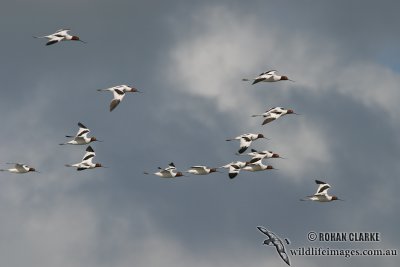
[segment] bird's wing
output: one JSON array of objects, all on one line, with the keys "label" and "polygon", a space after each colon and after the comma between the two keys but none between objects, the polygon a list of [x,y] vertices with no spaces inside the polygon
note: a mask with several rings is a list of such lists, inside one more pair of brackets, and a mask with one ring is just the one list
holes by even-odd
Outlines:
[{"label": "bird's wing", "polygon": [[253,157],[249,162],[250,164],[255,165],[261,163],[261,160],[264,158],[258,157]]},{"label": "bird's wing", "polygon": [[80,127],[76,135],[76,137],[87,137],[87,135],[90,131],[89,129],[80,122],[78,122],[78,126]]},{"label": "bird's wing", "polygon": [[229,170],[229,174],[228,174],[231,180],[232,179],[234,178],[238,175],[240,171],[240,167],[234,164],[232,164],[231,166],[230,164]]},{"label": "bird's wing", "polygon": [[206,166],[202,166],[198,165],[200,166],[192,166],[191,169],[204,170],[206,169]]},{"label": "bird's wing", "polygon": [[26,171],[25,167],[26,169],[26,167],[29,168],[28,166],[23,164],[17,163],[16,162],[15,167],[18,171]]},{"label": "bird's wing", "polygon": [[250,145],[252,141],[250,138],[245,136],[245,137],[240,138],[240,148],[238,152],[240,154],[244,152]]},{"label": "bird's wing", "polygon": [[264,125],[271,122],[275,120],[277,118],[275,118],[270,115],[269,116],[268,115],[264,121],[263,121],[262,125]]},{"label": "bird's wing", "polygon": [[46,46],[52,45],[61,41],[65,38],[63,37],[53,35],[51,39],[50,37],[49,40],[46,44]]},{"label": "bird's wing", "polygon": [[324,182],[317,180],[314,181],[319,185],[319,186],[315,194],[316,195],[327,195],[327,191],[329,190],[330,186],[330,185]]},{"label": "bird's wing", "polygon": [[262,77],[259,77],[255,78],[252,84],[253,85],[262,81],[266,80],[266,78]]},{"label": "bird's wing", "polygon": [[270,238],[274,237],[270,234],[273,232],[271,232],[264,227],[262,226],[257,226],[257,229],[261,232],[266,235]]},{"label": "bird's wing", "polygon": [[276,70],[268,70],[270,71],[266,71],[264,74],[268,75],[272,75],[276,73],[278,71]]},{"label": "bird's wing", "polygon": [[122,100],[124,98],[125,94],[122,90],[118,89],[114,89],[113,92],[114,99],[111,101],[110,106],[110,111],[114,110],[119,104]]},{"label": "bird's wing", "polygon": [[86,162],[90,162],[91,164],[92,160],[96,154],[95,153],[92,147],[90,146],[88,146],[86,150],[86,152],[82,159],[82,163]]},{"label": "bird's wing", "polygon": [[57,30],[54,34],[54,35],[58,35],[63,36],[67,35],[70,30],[71,29],[61,29]]},{"label": "bird's wing", "polygon": [[168,166],[168,167],[163,170],[170,171],[176,170],[176,168],[173,162],[171,162]]}]

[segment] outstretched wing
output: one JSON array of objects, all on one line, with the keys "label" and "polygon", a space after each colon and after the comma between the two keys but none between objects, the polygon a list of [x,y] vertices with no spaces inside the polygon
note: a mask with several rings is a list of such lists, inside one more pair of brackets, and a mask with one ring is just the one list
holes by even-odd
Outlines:
[{"label": "outstretched wing", "polygon": [[88,146],[86,150],[86,152],[83,158],[82,157],[82,162],[91,163],[92,163],[92,160],[96,154],[95,153],[92,147],[90,146]]},{"label": "outstretched wing", "polygon": [[113,92],[114,99],[111,101],[110,106],[110,112],[116,108],[122,100],[124,98],[125,94],[122,90],[118,89],[115,89]]},{"label": "outstretched wing", "polygon": [[89,129],[80,122],[78,122],[78,126],[80,127],[75,137],[87,137],[87,135],[90,131]]},{"label": "outstretched wing", "polygon": [[245,136],[240,138],[240,148],[238,152],[240,154],[241,154],[245,151],[247,150],[247,149],[250,145],[252,141],[249,137],[248,137]]},{"label": "outstretched wing", "polygon": [[327,191],[329,190],[330,186],[330,185],[326,183],[319,180],[315,180],[316,184],[320,185],[319,186],[315,194],[316,195],[327,195]]}]

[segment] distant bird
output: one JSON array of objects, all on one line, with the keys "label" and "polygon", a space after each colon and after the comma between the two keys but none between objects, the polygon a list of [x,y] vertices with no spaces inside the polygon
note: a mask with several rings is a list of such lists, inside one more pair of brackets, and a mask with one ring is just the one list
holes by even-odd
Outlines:
[{"label": "distant bird", "polygon": [[266,165],[262,163],[262,159],[259,159],[259,160],[252,162],[254,163],[247,162],[245,167],[242,168],[243,170],[248,171],[253,171],[251,172],[259,171],[270,170],[274,169],[273,166],[269,165]]},{"label": "distant bird", "polygon": [[246,155],[250,156],[253,158],[248,162],[253,163],[261,159],[268,158],[266,159],[273,158],[278,158],[285,159],[278,154],[271,151],[263,150],[265,151],[258,151],[252,148],[250,153],[246,153]]},{"label": "distant bird", "polygon": [[218,172],[216,168],[211,168],[204,166],[192,166],[187,172],[191,174],[198,175],[206,175],[214,172]]},{"label": "distant bird", "polygon": [[88,146],[85,154],[83,157],[81,162],[74,164],[67,164],[64,166],[69,167],[76,167],[78,172],[79,171],[90,169],[93,169],[98,167],[102,167],[106,168],[99,163],[93,163],[92,161],[96,154],[91,146]]},{"label": "distant bird", "polygon": [[225,168],[229,169],[229,171],[228,175],[230,179],[232,179],[236,177],[239,173],[242,168],[246,166],[246,162],[236,161],[237,162],[232,162],[221,167],[221,168]]},{"label": "distant bird", "polygon": [[14,168],[4,169],[0,169],[0,171],[7,171],[13,173],[21,174],[31,172],[39,172],[34,168],[29,166],[21,163],[5,163],[8,164],[13,164],[14,166]]},{"label": "distant bird", "polygon": [[252,115],[252,117],[263,116],[265,119],[262,124],[263,125],[264,125],[277,119],[283,116],[289,114],[291,114],[300,115],[296,113],[291,109],[287,109],[280,107],[275,107],[266,111],[265,113],[261,114]]},{"label": "distant bird", "polygon": [[32,36],[35,38],[47,38],[48,40],[48,42],[46,44],[47,46],[50,45],[57,43],[61,41],[79,41],[85,43],[87,42],[82,41],[78,36],[74,36],[67,33],[71,30],[69,29],[61,29],[52,34],[44,36]]},{"label": "distant bird", "polygon": [[258,134],[246,133],[248,134],[243,134],[239,136],[230,139],[226,139],[226,141],[239,140],[240,140],[240,148],[238,151],[239,154],[241,154],[246,151],[249,146],[251,145],[252,141],[262,138],[264,139],[268,139],[262,134]]},{"label": "distant bird", "polygon": [[[289,256],[281,239],[275,234],[264,227],[260,226],[257,226],[257,229],[268,237],[263,243],[264,245],[275,246],[277,252],[282,259],[286,264],[290,266],[290,261]],[[284,241],[285,239],[286,244],[290,244],[289,240],[285,238]]]},{"label": "distant bird", "polygon": [[114,110],[119,104],[121,102],[125,95],[125,93],[129,92],[134,93],[134,92],[141,93],[143,93],[142,92],[133,87],[131,87],[127,85],[120,85],[109,88],[103,89],[99,89],[96,91],[106,91],[113,92],[113,97],[114,97],[110,104],[110,112]]},{"label": "distant bird", "polygon": [[[182,172],[176,172],[176,168],[173,162],[171,162],[168,167],[164,169],[160,167],[158,167],[159,171],[154,173],[153,174],[162,178],[172,178],[184,176]],[[144,174],[148,175],[149,174],[148,172],[144,172]]]},{"label": "distant bird", "polygon": [[343,200],[341,199],[340,199],[336,196],[332,196],[328,195],[328,192],[327,192],[331,186],[329,184],[319,180],[315,180],[316,184],[318,184],[319,185],[317,190],[315,194],[311,196],[307,196],[307,197],[303,199],[299,199],[302,201],[311,200],[311,201],[324,202],[329,202],[335,200]]},{"label": "distant bird", "polygon": [[253,85],[260,82],[275,82],[283,80],[287,80],[292,81],[294,80],[291,80],[286,76],[277,75],[276,72],[278,71],[274,70],[269,70],[271,71],[264,72],[260,74],[260,75],[253,79],[244,78],[241,80],[246,81],[254,80],[253,81],[252,85]]},{"label": "distant bird", "polygon": [[99,140],[98,140],[94,137],[88,137],[87,135],[90,131],[89,129],[80,122],[78,122],[78,126],[80,127],[76,135],[75,136],[67,135],[65,136],[68,138],[74,138],[66,143],[62,143],[59,145],[65,145],[69,144],[74,145],[83,145],[88,144],[94,141],[96,141],[103,142]]}]

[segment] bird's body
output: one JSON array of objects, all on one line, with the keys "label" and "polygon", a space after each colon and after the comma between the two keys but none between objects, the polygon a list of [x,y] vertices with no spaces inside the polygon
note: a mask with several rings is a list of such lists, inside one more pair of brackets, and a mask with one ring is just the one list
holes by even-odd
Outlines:
[{"label": "bird's body", "polygon": [[294,112],[294,111],[290,109],[286,109],[281,107],[275,107],[266,111],[265,113],[252,115],[252,117],[254,117],[261,116],[265,118],[262,124],[263,125],[264,125],[277,119],[285,115],[290,114],[294,114],[299,115]]},{"label": "bird's body", "polygon": [[73,164],[67,164],[64,166],[69,167],[76,167],[78,171],[90,169],[93,169],[99,167],[105,167],[98,163],[93,163],[93,159],[95,156],[96,155],[92,147],[90,146],[88,146],[85,154],[83,157],[81,162]]},{"label": "bird's body", "polygon": [[215,168],[210,168],[206,166],[192,166],[187,172],[191,174],[198,175],[206,175],[215,172],[217,172],[217,169]]},{"label": "bird's body", "polygon": [[243,134],[239,136],[229,139],[225,140],[227,141],[238,140],[240,141],[240,147],[238,151],[239,154],[241,154],[246,151],[249,146],[251,145],[252,141],[262,138],[266,139],[263,134],[258,134],[246,133],[248,134]]},{"label": "bird's body", "polygon": [[315,180],[316,184],[318,184],[319,185],[317,190],[315,194],[307,197],[303,199],[300,199],[303,201],[308,200],[320,202],[329,202],[335,200],[341,200],[336,196],[332,196],[327,193],[329,189],[331,186],[327,183],[317,180]]},{"label": "bird's body", "polygon": [[[177,173],[176,168],[173,162],[171,162],[168,167],[163,169],[164,168],[158,167],[159,171],[154,173],[153,174],[162,178],[173,178],[183,176],[182,172],[178,172]],[[144,174],[149,174],[148,172],[144,172]]]},{"label": "bird's body", "polygon": [[80,122],[78,124],[79,128],[80,127],[76,135],[75,136],[67,135],[66,137],[72,138],[73,136],[73,139],[65,143],[61,143],[60,145],[64,145],[68,144],[75,145],[85,145],[90,143],[94,141],[100,141],[93,137],[89,137],[87,136],[90,131],[89,129]]},{"label": "bird's body", "polygon": [[261,160],[260,159],[268,158],[266,159],[273,158],[281,158],[280,155],[271,151],[263,150],[265,151],[258,151],[254,149],[252,149],[250,153],[247,153],[247,155],[252,157],[252,159],[248,162],[253,163],[258,160],[255,159]]},{"label": "bird's body", "polygon": [[71,29],[61,29],[52,34],[44,36],[34,36],[34,38],[44,38],[48,39],[48,42],[46,44],[47,46],[50,45],[63,41],[79,41],[85,43],[84,41],[80,40],[81,39],[77,36],[71,35],[68,33],[70,30]]},{"label": "bird's body", "polygon": [[116,86],[104,89],[99,89],[96,91],[108,91],[113,93],[113,99],[110,104],[110,112],[114,110],[119,104],[123,99],[125,97],[125,93],[129,92],[133,93],[136,92],[141,93],[140,91],[133,87],[131,87],[127,85],[119,85],[117,86]]},{"label": "bird's body", "polygon": [[31,172],[37,172],[36,169],[29,166],[25,164],[19,163],[6,163],[9,164],[13,164],[14,166],[14,168],[4,169],[0,169],[0,171],[7,171],[11,173],[21,174]]},{"label": "bird's body", "polygon": [[[252,85],[253,85],[260,82],[275,82],[283,80],[291,80],[286,76],[275,74],[278,72],[275,70],[271,70],[269,71],[263,72],[253,79]],[[243,81],[250,81],[251,79],[244,78]]]}]

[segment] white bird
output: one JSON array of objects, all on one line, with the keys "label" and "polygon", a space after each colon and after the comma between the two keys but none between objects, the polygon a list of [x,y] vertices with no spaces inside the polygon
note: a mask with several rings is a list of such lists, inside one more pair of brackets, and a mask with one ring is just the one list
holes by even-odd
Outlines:
[{"label": "white bird", "polygon": [[215,168],[210,168],[206,166],[193,166],[186,172],[188,173],[196,175],[206,175],[215,172],[217,172],[217,169]]},{"label": "white bird", "polygon": [[14,168],[4,169],[0,169],[0,171],[7,171],[13,173],[21,174],[31,172],[39,172],[34,168],[29,166],[21,163],[5,163],[8,164],[13,164],[14,166]]},{"label": "white bird", "polygon": [[243,134],[239,136],[230,139],[226,139],[226,141],[239,140],[240,140],[240,147],[238,151],[239,154],[241,154],[245,151],[246,151],[249,146],[251,145],[252,141],[262,138],[264,139],[268,139],[262,134],[258,134],[246,133],[248,134]]},{"label": "white bird", "polygon": [[229,169],[229,171],[228,175],[230,179],[232,179],[236,177],[239,173],[242,168],[246,166],[246,162],[236,161],[234,162],[232,162],[221,167],[221,168],[225,168]]},{"label": "white bird", "polygon": [[248,161],[248,165],[249,164],[255,163],[265,158],[269,159],[272,158],[278,158],[285,159],[282,157],[280,157],[280,155],[271,151],[266,151],[268,150],[262,151],[258,151],[254,149],[250,150],[253,152],[245,154],[252,157],[250,161]]},{"label": "white bird", "polygon": [[113,97],[114,97],[110,104],[110,112],[114,110],[123,99],[125,95],[125,93],[130,92],[135,93],[133,92],[141,93],[143,93],[142,92],[133,87],[131,87],[127,85],[120,85],[116,86],[104,89],[99,89],[96,91],[108,91],[113,93]]},{"label": "white bird", "polygon": [[[269,70],[271,71],[267,71],[260,74],[255,78],[251,80],[253,80],[252,86],[253,85],[260,82],[276,82],[282,80],[288,80],[292,81],[287,76],[279,75],[276,74],[277,71],[275,70]],[[244,81],[249,81],[252,79],[245,78],[241,79]]]},{"label": "white bird", "polygon": [[87,135],[90,131],[89,129],[80,122],[78,122],[78,126],[80,127],[78,130],[77,134],[75,136],[67,135],[65,136],[68,138],[74,138],[66,143],[62,143],[59,145],[64,145],[68,144],[75,145],[83,145],[88,144],[94,141],[96,141],[103,142],[99,140],[98,140],[94,137],[88,137]]},{"label": "white bird", "polygon": [[340,199],[336,196],[332,196],[328,195],[328,191],[331,187],[329,184],[319,180],[315,180],[316,184],[318,184],[319,185],[317,190],[315,194],[307,197],[303,199],[301,199],[301,201],[312,200],[310,201],[325,202],[329,202],[335,200],[343,200],[341,199]]},{"label": "white bird", "polygon": [[[182,172],[176,172],[176,168],[173,162],[171,162],[168,167],[163,169],[164,168],[158,167],[159,171],[154,173],[153,174],[162,178],[173,178],[183,176]],[[148,172],[144,172],[144,174],[148,175],[149,174]]]},{"label": "white bird", "polygon": [[92,161],[96,154],[91,146],[88,146],[85,154],[83,157],[81,162],[73,164],[67,164],[64,166],[69,167],[76,167],[78,172],[79,171],[89,169],[93,169],[98,167],[102,167],[106,168],[99,163],[93,163],[93,161]]},{"label": "white bird", "polygon": [[69,29],[61,29],[52,34],[44,36],[32,36],[35,38],[47,38],[48,40],[48,42],[46,44],[47,46],[50,45],[63,41],[79,41],[85,43],[87,42],[82,41],[78,36],[70,35],[68,32],[71,30]]},{"label": "white bird", "polygon": [[277,119],[284,115],[291,114],[300,115],[296,113],[291,109],[287,109],[280,107],[275,107],[266,111],[265,113],[252,115],[252,117],[263,116],[265,119],[262,124],[263,125],[264,125]]},{"label": "white bird", "polygon": [[248,171],[253,171],[251,172],[259,171],[270,170],[274,169],[273,166],[269,165],[267,165],[263,164],[261,159],[258,160],[252,163],[248,162],[247,162],[245,167],[243,167],[243,170]]}]

